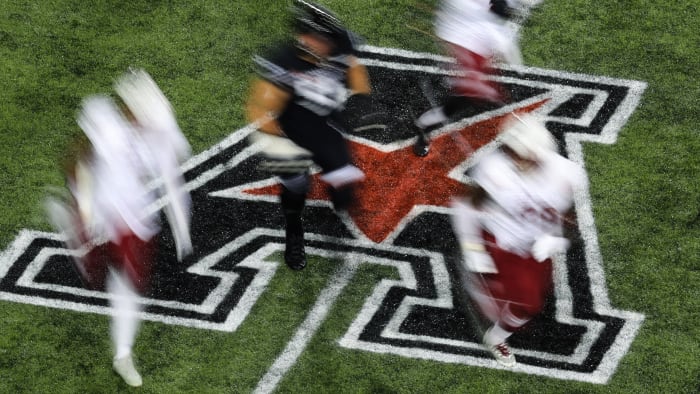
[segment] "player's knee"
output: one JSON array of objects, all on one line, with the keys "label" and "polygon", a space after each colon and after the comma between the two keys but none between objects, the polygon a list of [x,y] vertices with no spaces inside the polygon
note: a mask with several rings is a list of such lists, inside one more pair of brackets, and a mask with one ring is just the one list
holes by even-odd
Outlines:
[{"label": "player's knee", "polygon": [[292,194],[302,195],[306,195],[309,189],[310,182],[308,173],[305,172],[298,174],[281,177],[281,181],[283,188],[283,192],[285,191]]}]

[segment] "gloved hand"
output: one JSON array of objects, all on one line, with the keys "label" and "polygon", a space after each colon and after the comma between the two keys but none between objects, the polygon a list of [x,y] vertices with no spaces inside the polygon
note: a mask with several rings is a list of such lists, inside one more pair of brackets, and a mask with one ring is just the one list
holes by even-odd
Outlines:
[{"label": "gloved hand", "polygon": [[373,99],[370,95],[364,94],[354,94],[349,97],[345,103],[344,109],[336,115],[341,125],[349,131],[355,134],[378,132],[386,130],[391,119],[388,113],[382,104]]},{"label": "gloved hand", "polygon": [[313,164],[311,157],[311,153],[307,150],[297,145],[289,139],[285,137],[272,135],[261,131],[255,131],[249,135],[249,144],[259,144],[262,159],[258,169],[275,174],[290,174],[300,173],[308,170]]},{"label": "gloved hand", "polygon": [[568,248],[571,242],[566,238],[549,235],[543,235],[534,242],[531,251],[532,256],[539,262],[542,262],[550,258],[559,253],[565,252]]}]

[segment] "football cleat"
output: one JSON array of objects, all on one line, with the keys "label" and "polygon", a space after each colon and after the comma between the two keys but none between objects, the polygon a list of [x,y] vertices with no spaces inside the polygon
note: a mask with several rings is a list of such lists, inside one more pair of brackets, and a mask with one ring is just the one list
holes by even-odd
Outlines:
[{"label": "football cleat", "polygon": [[422,130],[418,134],[417,138],[414,144],[413,149],[414,154],[419,157],[425,157],[429,153],[430,147],[430,143],[429,139]]},{"label": "football cleat", "polygon": [[138,387],[142,385],[142,379],[140,375],[136,370],[134,366],[133,360],[131,355],[130,355],[117,359],[115,358],[113,362],[113,369],[120,375],[127,385],[134,387]]},{"label": "football cleat", "polygon": [[505,342],[501,343],[496,345],[489,345],[485,343],[485,345],[492,354],[498,363],[506,367],[512,367],[517,363],[514,356]]},{"label": "football cleat", "polygon": [[303,233],[301,236],[296,234],[287,234],[284,257],[286,265],[291,269],[296,271],[301,270],[306,266],[306,263],[304,247],[304,242]]}]

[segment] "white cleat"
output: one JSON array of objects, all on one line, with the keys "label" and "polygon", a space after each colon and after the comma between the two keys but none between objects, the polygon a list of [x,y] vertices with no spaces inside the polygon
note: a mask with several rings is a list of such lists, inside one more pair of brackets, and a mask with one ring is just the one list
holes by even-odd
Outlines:
[{"label": "white cleat", "polygon": [[132,357],[133,356],[129,355],[122,358],[117,359],[115,358],[113,362],[113,368],[123,379],[127,385],[134,387],[138,387],[142,385],[142,379],[140,375],[136,370],[134,366]]},{"label": "white cleat", "polygon": [[498,363],[506,367],[513,367],[516,363],[515,357],[511,352],[507,344],[505,342],[495,345],[490,345],[486,344],[486,346],[492,354]]}]

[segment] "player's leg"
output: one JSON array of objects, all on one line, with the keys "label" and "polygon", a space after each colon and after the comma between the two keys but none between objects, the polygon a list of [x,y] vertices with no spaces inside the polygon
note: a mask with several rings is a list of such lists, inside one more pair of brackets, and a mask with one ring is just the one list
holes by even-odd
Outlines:
[{"label": "player's leg", "polygon": [[512,295],[519,290],[517,286],[517,278],[520,272],[518,263],[522,260],[520,256],[498,248],[493,237],[487,234],[486,247],[498,271],[496,274],[485,275],[485,282],[489,293],[498,306],[497,310],[487,311],[493,323],[486,331],[483,337],[483,343],[499,363],[508,367],[515,365],[516,360],[508,345],[507,340],[519,327],[528,321],[516,322],[510,310]]},{"label": "player's leg", "polygon": [[519,264],[511,269],[513,273],[508,280],[507,293],[503,296],[509,300],[509,305],[501,317],[501,321],[503,325],[513,331],[520,329],[542,311],[546,302],[547,297],[551,294],[552,284],[552,264],[550,259],[540,263],[532,258],[522,259]]},{"label": "player's leg", "polygon": [[282,212],[285,220],[285,251],[284,255],[285,261],[289,268],[296,270],[302,270],[306,265],[304,245],[304,231],[302,219],[302,215],[309,186],[309,177],[308,172],[294,175],[287,175],[280,177],[282,185],[282,191],[280,195],[280,200]]},{"label": "player's leg", "polygon": [[113,367],[129,386],[138,386],[142,385],[142,379],[134,365],[132,351],[140,323],[139,313],[141,312],[141,306],[138,300],[139,294],[144,295],[149,287],[153,250],[153,240],[141,240],[133,234],[126,234],[120,238],[119,244],[110,243],[110,253],[115,264],[110,270],[107,282],[107,289],[110,294],[110,300],[113,310],[111,329],[111,333],[115,354],[113,362]]},{"label": "player's leg", "polygon": [[455,76],[448,78],[450,93],[441,104],[436,103],[432,92],[424,92],[431,104],[431,108],[419,116],[414,123],[417,136],[413,151],[418,156],[426,156],[429,151],[430,140],[429,132],[453,120],[456,116],[468,110],[474,111],[488,110],[500,107],[507,99],[507,94],[504,88],[498,83],[488,77],[494,74],[489,59],[459,46],[446,43],[447,50],[455,60]]},{"label": "player's leg", "polygon": [[495,297],[504,303],[498,319],[484,335],[484,343],[492,352],[497,360],[504,365],[510,366],[515,364],[515,359],[507,345],[507,339],[515,332],[523,327],[543,309],[548,294],[551,288],[551,260],[539,263],[532,258],[524,258],[492,246],[490,252],[498,269],[498,280],[491,289]]},{"label": "player's leg", "polygon": [[135,289],[131,285],[128,275],[116,270],[110,269],[107,281],[107,289],[110,294],[110,303],[112,307],[112,319],[110,330],[112,341],[114,348],[113,368],[123,379],[128,385],[136,387],[142,385],[142,379],[134,365],[132,351],[139,324],[139,306]]},{"label": "player's leg", "polygon": [[472,298],[479,307],[483,315],[487,317],[491,324],[483,334],[482,341],[486,347],[492,354],[498,363],[508,367],[515,365],[516,361],[508,345],[507,340],[514,331],[508,326],[502,325],[502,316],[507,313],[508,305],[503,299],[503,284],[499,274],[483,274],[481,283],[482,283],[481,291],[471,291]]},{"label": "player's leg", "polygon": [[305,148],[309,149],[313,154],[313,160],[322,170],[321,178],[328,186],[328,192],[330,195],[335,211],[345,211],[354,203],[354,184],[363,179],[365,174],[358,168],[352,164],[351,157],[346,140],[340,132],[334,128],[329,127],[325,130],[315,134],[315,138],[310,138]]},{"label": "player's leg", "polygon": [[465,97],[472,103],[488,102],[495,103],[504,103],[507,99],[507,94],[504,88],[497,82],[490,78],[496,73],[492,67],[490,58],[482,56],[476,53],[461,47],[454,45],[448,45],[448,49],[451,55],[456,59],[457,75],[449,79],[450,87],[452,90],[453,95]]}]

